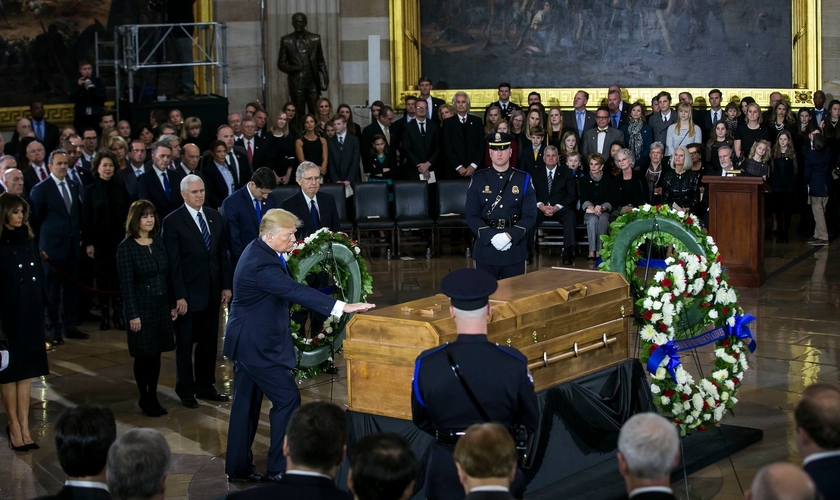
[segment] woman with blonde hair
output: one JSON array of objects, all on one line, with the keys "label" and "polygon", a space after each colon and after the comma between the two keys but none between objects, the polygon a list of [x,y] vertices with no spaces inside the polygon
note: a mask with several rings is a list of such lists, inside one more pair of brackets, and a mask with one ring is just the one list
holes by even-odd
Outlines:
[{"label": "woman with blonde hair", "polygon": [[545,128],[547,132],[549,144],[555,146],[559,150],[561,139],[564,134],[564,125],[562,112],[560,108],[556,106],[549,107],[548,116],[548,126]]},{"label": "woman with blonde hair", "polygon": [[120,136],[112,137],[107,141],[107,150],[112,153],[117,161],[116,167],[118,171],[127,167],[127,155],[129,147],[127,142]]},{"label": "woman with blonde hair", "polygon": [[455,116],[455,112],[454,108],[450,105],[445,103],[440,105],[438,109],[438,113],[439,119],[441,123],[450,117]]},{"label": "woman with blonde hair", "polygon": [[734,139],[735,156],[740,161],[744,161],[747,154],[751,151],[754,144],[759,141],[767,139],[767,130],[761,126],[762,117],[760,108],[755,102],[747,103],[746,110],[745,119],[738,127],[735,132]]},{"label": "woman with blonde hair", "polygon": [[487,111],[487,120],[485,124],[484,131],[485,135],[495,131],[495,127],[497,122],[502,118],[501,113],[501,108],[494,105],[489,107]]},{"label": "woman with blonde hair", "polygon": [[666,138],[666,156],[672,156],[677,146],[687,146],[694,143],[702,143],[702,133],[699,126],[694,124],[692,116],[692,108],[690,104],[684,102],[679,104],[677,110],[678,116],[677,121],[668,127]]},{"label": "woman with blonde hair", "polygon": [[200,119],[196,117],[188,117],[184,122],[180,133],[181,145],[182,147],[187,144],[194,144],[203,152],[206,148],[206,144],[199,139],[202,131],[202,123]]},{"label": "woman with blonde hair", "polygon": [[288,184],[291,177],[293,167],[295,160],[295,142],[293,137],[289,133],[289,123],[285,112],[281,111],[278,115],[276,120],[268,130],[272,133],[268,138],[269,155],[275,159],[274,165],[269,165],[275,173],[280,184]]}]

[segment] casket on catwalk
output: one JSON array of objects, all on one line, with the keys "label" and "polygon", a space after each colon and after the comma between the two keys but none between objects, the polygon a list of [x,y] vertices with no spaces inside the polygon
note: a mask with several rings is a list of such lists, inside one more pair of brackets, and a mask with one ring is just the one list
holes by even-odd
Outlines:
[{"label": "casket on catwalk", "polygon": [[[618,273],[570,269],[547,269],[499,281],[499,288],[490,298],[492,314],[488,324],[488,340],[517,348],[527,357],[537,392],[618,364],[631,356],[630,328],[632,319],[633,303],[628,282]],[[343,350],[347,365],[349,410],[404,419],[411,419],[411,384],[415,360],[424,350],[455,340],[457,335],[455,323],[450,316],[448,296],[440,294],[356,315],[348,324]]]}]

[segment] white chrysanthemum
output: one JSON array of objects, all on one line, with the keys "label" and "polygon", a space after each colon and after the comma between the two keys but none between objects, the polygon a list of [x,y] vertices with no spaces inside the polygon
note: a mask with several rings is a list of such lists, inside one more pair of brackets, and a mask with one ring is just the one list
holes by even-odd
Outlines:
[{"label": "white chrysanthemum", "polygon": [[730,396],[728,392],[723,392],[721,395],[721,399],[722,401],[726,401],[728,400]]},{"label": "white chrysanthemum", "polygon": [[723,415],[725,411],[725,405],[722,405],[714,409],[714,415],[715,421],[720,421],[723,417]]},{"label": "white chrysanthemum", "polygon": [[662,311],[663,315],[668,316],[673,316],[675,313],[675,306],[671,303],[664,303],[662,307]]},{"label": "white chrysanthemum", "polygon": [[699,410],[695,410],[691,412],[691,416],[697,419],[700,417],[700,412]]},{"label": "white chrysanthemum", "polygon": [[357,255],[358,255],[362,252],[361,251],[360,247],[356,246],[355,248],[354,246],[354,250]]},{"label": "white chrysanthemum", "polygon": [[653,302],[653,310],[660,310],[662,307],[662,302],[657,300]]},{"label": "white chrysanthemum", "polygon": [[715,242],[713,237],[711,236],[707,236],[706,239],[708,245],[714,245]]},{"label": "white chrysanthemum", "polygon": [[748,369],[748,363],[746,357],[747,356],[741,356],[739,360],[744,371]]},{"label": "white chrysanthemum", "polygon": [[718,252],[718,247],[717,245],[713,245],[711,249],[713,254],[717,254]]},{"label": "white chrysanthemum", "polygon": [[657,298],[661,295],[663,291],[661,287],[653,286],[648,289],[648,296],[655,298]]},{"label": "white chrysanthemum", "polygon": [[654,313],[651,317],[651,322],[655,323],[661,321],[662,317],[662,314],[660,313]]},{"label": "white chrysanthemum", "polygon": [[648,342],[652,342],[656,334],[656,332],[652,325],[648,324],[643,327],[640,332],[640,336],[643,341]]},{"label": "white chrysanthemum", "polygon": [[719,314],[717,310],[713,309],[709,311],[708,315],[710,319],[717,319],[719,316]]},{"label": "white chrysanthemum", "polygon": [[738,399],[734,397],[730,397],[730,400],[733,405],[737,404],[738,403]]},{"label": "white chrysanthemum", "polygon": [[703,278],[696,278],[694,282],[695,294],[699,294],[702,290],[703,289],[705,284]]},{"label": "white chrysanthemum", "polygon": [[292,335],[293,339],[297,339],[298,337],[299,336],[295,333],[292,333]]},{"label": "white chrysanthemum", "polygon": [[331,333],[333,332],[333,328],[331,327],[326,327],[325,332],[327,333]]},{"label": "white chrysanthemum", "polygon": [[687,380],[687,377],[688,373],[683,369],[681,365],[680,364],[675,371],[676,378],[679,385],[685,385]]},{"label": "white chrysanthemum", "polygon": [[692,397],[691,401],[694,408],[698,411],[702,410],[703,404],[703,400],[702,396],[698,393]]},{"label": "white chrysanthemum", "polygon": [[646,204],[641,207],[642,211],[647,212],[648,212],[651,210],[652,206],[650,204]]},{"label": "white chrysanthemum", "polygon": [[712,415],[707,413],[703,415],[703,420],[708,421],[711,419]]},{"label": "white chrysanthemum", "polygon": [[651,388],[650,389],[652,394],[659,394],[661,391],[658,385],[656,384],[651,384]]},{"label": "white chrysanthemum", "polygon": [[686,214],[684,211],[678,211],[677,214],[680,218],[684,218]]},{"label": "white chrysanthemum", "polygon": [[654,343],[655,343],[661,346],[667,343],[669,339],[667,335],[666,334],[661,332],[657,332],[654,337]]},{"label": "white chrysanthemum", "polygon": [[661,282],[665,277],[666,276],[664,271],[658,271],[655,275],[654,277],[654,281],[657,282]]},{"label": "white chrysanthemum", "polygon": [[667,257],[664,262],[665,262],[666,265],[670,265],[674,263],[676,260],[672,257]]},{"label": "white chrysanthemum", "polygon": [[691,415],[689,415],[685,417],[684,422],[686,424],[691,424],[695,421],[695,417]]},{"label": "white chrysanthemum", "polygon": [[665,368],[661,367],[656,370],[656,373],[652,377],[658,380],[663,380],[667,377],[667,372]]},{"label": "white chrysanthemum", "polygon": [[670,404],[671,402],[670,398],[663,396],[661,396],[660,401],[663,406],[666,406]]},{"label": "white chrysanthemum", "polygon": [[643,309],[648,310],[652,309],[653,305],[653,300],[650,298],[645,298],[642,305]]},{"label": "white chrysanthemum", "polygon": [[319,333],[317,337],[321,340],[325,339],[326,335],[323,333]]},{"label": "white chrysanthemum", "polygon": [[735,385],[733,381],[731,380],[726,380],[725,382],[724,380],[724,384],[728,389],[733,390],[735,389]]},{"label": "white chrysanthemum", "polygon": [[730,327],[734,327],[736,322],[734,316],[730,316],[732,317],[727,318],[726,322]]}]

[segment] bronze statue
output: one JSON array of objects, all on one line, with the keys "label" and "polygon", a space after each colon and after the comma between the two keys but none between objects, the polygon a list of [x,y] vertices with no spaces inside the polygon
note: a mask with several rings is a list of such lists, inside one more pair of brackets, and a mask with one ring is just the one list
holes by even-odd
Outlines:
[{"label": "bronze statue", "polygon": [[317,103],[321,91],[327,90],[329,79],[320,39],[320,35],[312,33],[306,31],[307,19],[303,13],[295,13],[291,19],[295,32],[281,38],[279,54],[277,65],[279,70],[287,74],[291,101],[294,103],[298,116],[303,117],[307,105],[311,114],[317,116]]}]

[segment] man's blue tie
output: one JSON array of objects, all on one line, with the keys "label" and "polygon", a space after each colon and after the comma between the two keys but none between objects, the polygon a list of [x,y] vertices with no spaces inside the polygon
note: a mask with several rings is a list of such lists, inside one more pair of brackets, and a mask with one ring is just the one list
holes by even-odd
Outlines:
[{"label": "man's blue tie", "polygon": [[43,121],[39,122],[36,122],[36,137],[38,141],[43,141],[44,137],[43,136]]},{"label": "man's blue tie", "polygon": [[315,200],[311,200],[310,203],[311,203],[310,208],[311,216],[316,229],[320,228],[320,223],[319,216],[317,208],[315,204]]},{"label": "man's blue tie", "polygon": [[284,270],[288,270],[287,263],[285,259],[282,255],[279,255]]},{"label": "man's blue tie", "polygon": [[577,126],[579,133],[579,135],[582,135],[583,127],[584,129],[585,112],[576,112]]},{"label": "man's blue tie", "polygon": [[198,212],[197,217],[200,229],[204,240],[205,246],[208,252],[210,251],[210,234],[207,226],[202,216],[201,212]]},{"label": "man's blue tie", "polygon": [[261,220],[262,215],[261,210],[260,201],[256,199],[254,199],[254,206],[258,224]]},{"label": "man's blue tie", "polygon": [[[168,177],[164,171],[161,175],[163,180],[164,189],[168,200],[171,200],[171,189]],[[199,216],[200,218],[200,213]]]},{"label": "man's blue tie", "polygon": [[618,128],[619,124],[619,114],[617,113],[612,115],[613,126],[614,128]]}]

